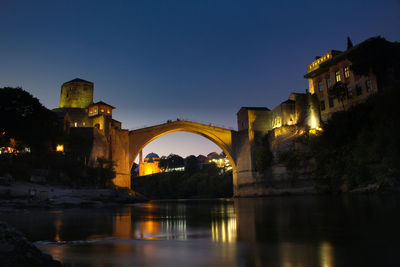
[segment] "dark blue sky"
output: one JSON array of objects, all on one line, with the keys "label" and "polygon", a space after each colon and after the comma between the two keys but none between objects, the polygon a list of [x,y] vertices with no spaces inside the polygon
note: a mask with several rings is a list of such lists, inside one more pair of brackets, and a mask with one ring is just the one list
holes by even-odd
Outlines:
[{"label": "dark blue sky", "polygon": [[[302,92],[309,86],[303,77],[307,66],[315,57],[332,49],[345,50],[347,35],[356,44],[372,36],[380,35],[391,41],[400,41],[400,0],[374,1],[222,1],[214,0],[148,1],[34,1],[0,0],[0,86],[20,86],[40,99],[43,104],[49,108],[58,107],[61,83],[79,77],[95,83],[95,101],[102,100],[117,107],[113,116],[122,122],[125,129],[154,124],[178,117],[236,127],[236,113],[241,106],[263,106],[272,108],[286,99],[292,91]],[[162,155],[172,152],[184,155],[207,153],[218,149],[203,137],[193,137],[188,134],[169,134],[147,146],[145,153],[153,151]]]}]

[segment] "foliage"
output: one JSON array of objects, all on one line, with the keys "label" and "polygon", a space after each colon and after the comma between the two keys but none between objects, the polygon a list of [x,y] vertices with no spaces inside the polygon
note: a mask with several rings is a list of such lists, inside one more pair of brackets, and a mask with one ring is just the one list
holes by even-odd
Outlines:
[{"label": "foliage", "polygon": [[259,172],[263,172],[267,170],[270,166],[272,162],[273,158],[273,154],[272,153],[269,149],[268,147],[261,146],[256,149],[255,156],[255,160],[256,170]]},{"label": "foliage", "polygon": [[278,162],[282,163],[285,167],[288,173],[289,178],[291,182],[294,182],[299,176],[299,174],[300,170],[305,168],[307,164],[310,164],[311,157],[312,157],[310,153],[298,150],[293,149],[291,150],[279,153],[278,158]]},{"label": "foliage", "polygon": [[194,174],[195,173],[199,170],[200,167],[197,160],[196,156],[192,155],[191,155],[185,158],[185,172],[186,172],[190,175]]},{"label": "foliage", "polygon": [[377,37],[371,38],[355,47],[351,50],[349,50],[348,59],[352,62],[351,69],[356,75],[362,75],[367,76],[371,72],[375,74],[377,78],[378,88],[382,89],[395,80],[399,81],[400,71],[400,43],[396,42],[390,42],[379,36]]},{"label": "foliage", "polygon": [[53,146],[61,135],[58,125],[58,120],[56,114],[46,108],[40,103],[38,99],[34,97],[29,93],[20,88],[4,87],[6,88],[0,88],[0,133],[2,133],[1,143],[0,145],[9,145],[5,143],[12,138],[19,141],[21,145],[30,147],[32,152],[42,152],[48,150],[49,146]]},{"label": "foliage", "polygon": [[351,49],[349,48],[353,47],[353,44],[350,38],[351,37],[347,37],[347,49]]},{"label": "foliage", "polygon": [[328,93],[330,97],[335,98],[339,101],[338,102],[342,103],[344,110],[344,101],[348,96],[348,91],[347,84],[340,81],[338,82],[336,82],[330,89],[329,87]]},{"label": "foliage", "polygon": [[330,191],[339,191],[343,186],[350,188],[373,182],[380,182],[387,177],[400,177],[400,144],[400,119],[398,115],[398,99],[400,99],[400,86],[395,86],[371,97],[364,103],[351,108],[347,111],[334,113],[332,117],[325,126],[323,134],[310,140],[310,144],[315,162],[315,170],[314,177],[316,181]]},{"label": "foliage", "polygon": [[106,159],[102,157],[98,157],[100,158],[97,158],[96,175],[99,184],[104,187],[111,187],[113,186],[112,179],[116,177],[116,173],[114,169],[115,163],[111,160]]},{"label": "foliage", "polygon": [[265,172],[271,165],[273,159],[273,155],[271,151],[270,150],[269,144],[268,135],[264,135],[262,139],[260,144],[257,147],[255,153],[255,166],[257,171],[260,172]]},{"label": "foliage", "polygon": [[42,154],[6,154],[0,155],[0,176],[11,175],[13,179],[23,181],[29,181],[32,175],[43,176],[46,180],[46,184],[63,185],[74,187],[113,187],[112,180],[115,176],[115,172],[113,169],[114,164],[110,161],[100,159],[100,163],[94,168],[87,166],[82,162],[69,155],[65,155],[58,153],[44,153]]},{"label": "foliage", "polygon": [[133,180],[133,187],[135,191],[154,199],[155,198],[193,198],[216,197],[232,197],[233,193],[233,185],[232,172],[225,172],[221,173],[215,165],[212,164],[192,174],[185,172],[169,172],[161,173],[140,177],[135,177]]},{"label": "foliage", "polygon": [[167,169],[171,169],[185,166],[184,159],[178,155],[174,154],[171,154],[167,157],[164,156],[160,158],[159,166],[161,170]]}]

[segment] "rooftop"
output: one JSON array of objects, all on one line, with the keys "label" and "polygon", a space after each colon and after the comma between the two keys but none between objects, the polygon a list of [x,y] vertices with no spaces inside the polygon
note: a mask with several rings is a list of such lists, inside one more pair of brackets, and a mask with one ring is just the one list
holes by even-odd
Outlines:
[{"label": "rooftop", "polygon": [[76,78],[72,80],[64,83],[62,84],[73,83],[79,82],[84,83],[89,83],[93,84],[93,82],[88,81],[78,78]]}]

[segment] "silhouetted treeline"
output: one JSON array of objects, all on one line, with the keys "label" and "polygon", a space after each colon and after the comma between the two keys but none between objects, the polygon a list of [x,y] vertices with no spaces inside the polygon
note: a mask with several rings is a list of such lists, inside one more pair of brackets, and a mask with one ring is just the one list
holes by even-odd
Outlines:
[{"label": "silhouetted treeline", "polygon": [[213,198],[232,197],[233,193],[233,187],[232,172],[222,172],[214,165],[205,166],[201,169],[194,173],[188,171],[182,172],[168,172],[133,178],[133,189],[138,192],[150,198],[155,199],[193,198]]}]

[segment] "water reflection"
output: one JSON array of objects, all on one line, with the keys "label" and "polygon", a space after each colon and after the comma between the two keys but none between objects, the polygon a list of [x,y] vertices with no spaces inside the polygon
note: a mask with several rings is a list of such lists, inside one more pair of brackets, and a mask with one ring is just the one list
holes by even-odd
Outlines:
[{"label": "water reflection", "polygon": [[236,242],[237,238],[237,232],[236,215],[234,206],[232,202],[224,202],[215,207],[211,215],[211,237],[214,242],[218,242],[229,243]]},{"label": "water reflection", "polygon": [[319,258],[320,256],[320,266],[323,267],[332,267],[334,266],[334,262],[333,247],[330,242],[325,241],[320,244]]},{"label": "water reflection", "polygon": [[400,217],[399,200],[395,198],[364,197],[351,198],[297,197],[252,199],[153,202],[109,209],[68,209],[61,211],[37,210],[16,210],[0,213],[0,219],[7,221],[26,233],[29,239],[34,240],[51,241],[55,243],[37,243],[41,248],[52,254],[55,258],[72,265],[77,264],[107,266],[115,264],[128,265],[133,262],[139,266],[164,266],[166,262],[170,265],[183,266],[280,266],[284,267],[313,266],[329,267],[340,266],[396,266],[391,263],[397,256],[394,248],[398,247]]}]

